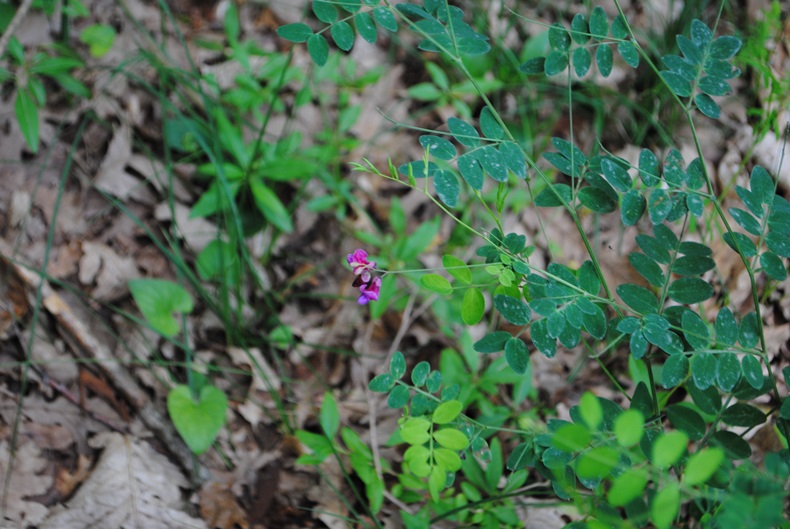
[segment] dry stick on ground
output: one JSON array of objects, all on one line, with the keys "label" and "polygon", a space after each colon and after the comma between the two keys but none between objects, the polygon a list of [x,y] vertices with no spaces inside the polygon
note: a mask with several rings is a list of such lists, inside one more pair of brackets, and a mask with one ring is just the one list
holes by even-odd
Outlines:
[{"label": "dry stick on ground", "polygon": [[17,10],[15,15],[0,38],[0,58],[4,54],[11,38],[16,31],[29,10],[33,3],[33,0],[23,0],[23,2]]}]

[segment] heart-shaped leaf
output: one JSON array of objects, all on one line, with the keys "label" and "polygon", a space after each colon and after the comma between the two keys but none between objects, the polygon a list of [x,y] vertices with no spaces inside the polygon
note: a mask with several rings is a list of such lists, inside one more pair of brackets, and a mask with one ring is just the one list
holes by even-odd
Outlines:
[{"label": "heart-shaped leaf", "polygon": [[181,286],[170,281],[157,279],[138,279],[129,282],[129,289],[140,310],[153,329],[166,336],[175,336],[179,331],[178,321],[174,318],[173,313],[190,313],[193,309],[193,302],[189,293]]},{"label": "heart-shaped leaf", "polygon": [[228,404],[225,394],[215,386],[206,385],[201,388],[198,400],[195,400],[189,387],[185,385],[178,385],[171,390],[168,396],[167,404],[168,412],[176,429],[190,449],[198,455],[206,451],[211,445],[225,422],[225,413]]}]

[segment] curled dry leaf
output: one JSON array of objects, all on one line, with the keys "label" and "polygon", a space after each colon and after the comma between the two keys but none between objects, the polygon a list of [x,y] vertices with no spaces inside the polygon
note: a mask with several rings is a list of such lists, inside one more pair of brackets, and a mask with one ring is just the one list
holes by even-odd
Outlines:
[{"label": "curled dry leaf", "polygon": [[200,514],[212,528],[227,529],[233,529],[237,527],[247,529],[249,525],[246,514],[237,502],[230,490],[232,485],[230,482],[223,482],[212,481],[204,483],[199,493],[200,501]]},{"label": "curled dry leaf", "polygon": [[[16,453],[11,457],[8,441],[0,441],[0,481],[7,484],[5,490],[8,494],[4,513],[4,522],[10,521],[25,525],[37,525],[47,516],[47,508],[42,504],[24,499],[33,496],[43,495],[48,491],[53,481],[51,476],[43,474],[49,463],[41,453],[39,448],[31,441],[23,439],[21,445],[17,447]],[[10,481],[8,481],[9,461],[14,462],[11,471]]]}]

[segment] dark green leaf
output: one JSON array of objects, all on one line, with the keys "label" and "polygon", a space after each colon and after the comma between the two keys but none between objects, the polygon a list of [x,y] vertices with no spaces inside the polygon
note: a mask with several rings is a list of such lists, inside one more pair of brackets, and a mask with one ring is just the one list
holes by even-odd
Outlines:
[{"label": "dark green leaf", "polygon": [[667,85],[674,94],[680,97],[689,97],[691,94],[691,82],[684,77],[672,71],[665,71],[667,70],[661,72],[661,77],[663,78]]},{"label": "dark green leaf", "polygon": [[637,360],[643,358],[647,351],[648,342],[641,330],[632,334],[629,343],[630,350],[633,357]]},{"label": "dark green leaf", "polygon": [[593,295],[597,295],[600,289],[601,285],[600,279],[592,262],[587,259],[578,270],[579,284],[586,292]]},{"label": "dark green leaf", "polygon": [[752,171],[750,178],[750,188],[755,198],[759,203],[769,205],[771,204],[775,195],[775,184],[772,177],[770,175],[764,168],[758,165]]},{"label": "dark green leaf", "polygon": [[572,32],[571,35],[573,40],[578,44],[584,44],[590,39],[589,32],[589,28],[585,17],[582,13],[577,13],[572,20],[571,27]]},{"label": "dark green leaf", "polygon": [[626,170],[618,163],[608,158],[604,158],[601,162],[601,169],[608,182],[617,190],[624,193],[630,190],[633,185],[632,179]]},{"label": "dark green leaf", "polygon": [[475,147],[479,142],[479,134],[473,126],[460,119],[454,117],[450,117],[447,122],[449,131],[458,142],[463,145],[469,147]]},{"label": "dark green leaf", "polygon": [[662,371],[662,385],[666,388],[673,388],[682,382],[688,373],[689,367],[689,362],[684,354],[674,354],[669,356],[664,365]]},{"label": "dark green leaf", "polygon": [[653,293],[645,288],[637,285],[625,283],[618,286],[615,290],[625,304],[639,314],[658,313],[658,301]]},{"label": "dark green leaf", "polygon": [[759,221],[747,211],[737,208],[730,208],[729,211],[735,221],[749,233],[759,236],[762,231]]},{"label": "dark green leaf", "polygon": [[451,160],[456,156],[457,152],[455,147],[451,142],[444,138],[438,136],[428,135],[423,135],[418,139],[421,145],[430,155],[443,160]]},{"label": "dark green leaf", "polygon": [[624,61],[631,67],[635,69],[639,66],[640,57],[637,50],[633,43],[629,41],[618,42],[618,51],[623,58]]},{"label": "dark green leaf", "polygon": [[664,66],[674,73],[687,80],[692,83],[696,79],[698,71],[697,68],[684,58],[676,55],[665,55],[660,59]]},{"label": "dark green leaf", "polygon": [[519,67],[519,71],[528,75],[533,74],[545,73],[545,67],[546,57],[538,57],[528,60]]},{"label": "dark green leaf", "polygon": [[710,345],[710,336],[708,328],[699,315],[691,310],[688,310],[683,313],[682,320],[682,328],[686,339],[694,349],[707,349]]},{"label": "dark green leaf", "polygon": [[398,385],[393,388],[388,397],[387,403],[389,408],[398,409],[405,407],[408,403],[410,398],[410,392],[408,388],[402,385]]},{"label": "dark green leaf", "polygon": [[665,284],[666,278],[660,266],[652,259],[642,253],[632,252],[628,258],[630,263],[638,273],[644,277],[651,285],[661,287]]},{"label": "dark green leaf", "polygon": [[665,220],[672,210],[674,204],[668,192],[664,189],[660,188],[656,188],[651,191],[647,207],[650,219],[653,224],[660,224]]},{"label": "dark green leaf", "polygon": [[458,181],[455,175],[450,170],[439,170],[434,176],[433,182],[439,199],[450,208],[454,208],[458,202],[460,190]]},{"label": "dark green leaf", "polygon": [[313,12],[319,20],[325,23],[330,24],[334,22],[338,19],[338,13],[335,7],[330,2],[323,0],[314,0],[312,6]]},{"label": "dark green leaf", "polygon": [[586,48],[578,47],[573,52],[571,61],[575,72],[578,77],[584,77],[591,67],[592,60],[589,52]]},{"label": "dark green leaf", "polygon": [[622,196],[621,212],[621,216],[624,226],[632,226],[636,224],[645,212],[647,203],[643,195],[638,190],[632,189]]},{"label": "dark green leaf", "polygon": [[748,404],[739,402],[731,406],[724,411],[722,415],[722,421],[726,424],[733,426],[745,427],[749,428],[766,422],[766,415],[762,411],[755,407]]},{"label": "dark green leaf", "polygon": [[741,376],[741,367],[736,354],[731,352],[724,352],[716,355],[716,379],[718,387],[725,392],[729,392],[734,388]]},{"label": "dark green leaf", "polygon": [[628,25],[623,16],[619,15],[613,20],[612,27],[612,34],[615,39],[625,39],[629,37],[628,29]]},{"label": "dark green leaf", "polygon": [[527,325],[531,317],[531,312],[528,305],[520,299],[505,295],[496,295],[494,298],[494,306],[507,321],[514,325]]},{"label": "dark green leaf", "polygon": [[692,255],[686,255],[676,259],[672,267],[673,273],[683,276],[695,276],[700,275],[716,267],[715,261],[711,257]]},{"label": "dark green leaf", "polygon": [[270,224],[282,231],[288,233],[293,230],[293,226],[290,214],[286,208],[271,188],[263,184],[261,180],[253,179],[249,184],[256,206]]},{"label": "dark green leaf", "polygon": [[406,163],[398,167],[398,171],[405,176],[411,175],[415,178],[420,178],[433,177],[439,169],[439,167],[435,162],[430,162],[426,165],[423,160],[419,160]]},{"label": "dark green leaf", "polygon": [[742,374],[749,385],[756,389],[760,389],[763,387],[764,379],[761,363],[754,355],[747,354],[742,357]]},{"label": "dark green leaf", "polygon": [[750,445],[740,436],[730,431],[722,430],[715,433],[711,438],[711,445],[722,447],[727,458],[736,460],[741,459],[746,459],[750,457],[752,453]]},{"label": "dark green leaf", "polygon": [[746,257],[752,257],[757,254],[757,249],[753,241],[747,235],[737,232],[733,232],[732,235],[728,232],[723,235],[724,242],[738,253],[740,248],[740,254]]},{"label": "dark green leaf", "polygon": [[676,186],[680,186],[684,184],[687,179],[687,176],[684,169],[684,164],[682,154],[676,149],[670,149],[664,160],[664,177],[667,182]]},{"label": "dark green leaf", "polygon": [[770,277],[778,281],[783,281],[787,276],[787,270],[781,258],[771,251],[767,251],[760,255],[760,264],[764,272]]},{"label": "dark green leaf", "polygon": [[555,23],[550,27],[548,36],[549,40],[549,44],[553,49],[561,51],[566,51],[569,49],[571,42],[571,37],[568,31],[562,25]]},{"label": "dark green leaf", "polygon": [[28,146],[33,153],[37,153],[39,145],[39,118],[38,107],[29,89],[18,89],[14,109],[17,122]]},{"label": "dark green leaf", "polygon": [[704,115],[713,119],[718,119],[720,116],[720,109],[718,105],[709,95],[702,93],[695,95],[694,101],[697,107]]},{"label": "dark green leaf", "polygon": [[556,340],[548,335],[546,318],[534,322],[531,328],[531,338],[535,346],[541,353],[550,358],[556,354]]},{"label": "dark green leaf", "polygon": [[741,46],[741,40],[732,36],[722,36],[715,39],[710,47],[709,54],[711,58],[719,60],[727,60],[733,57],[739,50]]},{"label": "dark green leaf", "polygon": [[613,65],[613,53],[610,46],[602,44],[596,50],[596,62],[599,71],[604,78],[608,77],[611,73]]},{"label": "dark green leaf", "polygon": [[384,7],[377,7],[373,9],[373,16],[378,24],[387,30],[393,32],[397,31],[398,27],[397,22],[394,16],[390,10]]},{"label": "dark green leaf", "polygon": [[305,24],[301,23],[293,23],[291,24],[287,24],[278,28],[277,33],[280,37],[289,41],[299,43],[307,41],[313,34],[313,32],[311,28]]},{"label": "dark green leaf", "polygon": [[636,241],[638,245],[646,255],[661,264],[668,264],[670,260],[669,250],[656,238],[643,234],[636,235]]},{"label": "dark green leaf", "polygon": [[706,431],[706,423],[702,416],[692,407],[685,403],[669,405],[666,409],[667,418],[674,427],[679,430],[685,432],[692,441],[697,441],[703,438]]},{"label": "dark green leaf", "polygon": [[485,171],[493,179],[499,182],[507,182],[508,176],[507,164],[501,154],[494,145],[488,145],[474,152],[480,164]]},{"label": "dark green leaf", "polygon": [[515,373],[520,374],[525,374],[529,368],[529,352],[525,343],[519,338],[513,337],[508,340],[504,346],[506,359],[508,364]]},{"label": "dark green leaf", "polygon": [[607,328],[606,316],[601,308],[594,304],[591,306],[595,307],[595,311],[591,313],[584,312],[582,318],[582,323],[586,331],[595,338],[601,340],[605,337]]},{"label": "dark green leaf", "polygon": [[708,75],[701,79],[698,84],[698,88],[705,94],[712,96],[723,96],[728,94],[731,90],[729,84],[721,78]]},{"label": "dark green leaf", "polygon": [[716,376],[716,368],[717,364],[715,356],[706,352],[704,353],[699,353],[694,356],[692,367],[692,374],[695,385],[701,390],[707,390],[715,382]]},{"label": "dark green leaf", "polygon": [[553,185],[541,191],[535,198],[534,204],[539,207],[554,207],[561,206],[571,201],[571,188],[566,184],[553,184]]},{"label": "dark green leaf", "polygon": [[361,0],[345,0],[339,4],[341,8],[350,13],[355,13],[360,10],[361,4]]},{"label": "dark green leaf", "polygon": [[692,41],[698,48],[703,49],[707,48],[713,37],[712,31],[701,21],[697,19],[693,19],[691,25],[691,33]]},{"label": "dark green leaf", "polygon": [[773,252],[779,256],[786,258],[790,257],[790,238],[785,234],[779,233],[776,230],[769,232],[765,239],[766,246]]},{"label": "dark green leaf", "polygon": [[412,381],[415,386],[419,387],[425,384],[427,378],[431,371],[430,364],[426,361],[422,361],[413,368],[411,376]]},{"label": "dark green leaf", "polygon": [[710,386],[704,390],[699,389],[696,384],[697,383],[692,381],[686,385],[686,386],[694,402],[699,409],[705,413],[710,414],[716,414],[720,410],[722,405],[721,396],[718,390],[715,386]]},{"label": "dark green leaf", "polygon": [[627,334],[631,334],[641,329],[641,323],[639,319],[634,317],[629,316],[620,320],[617,326],[617,330],[622,333]]},{"label": "dark green leaf", "polygon": [[738,336],[738,325],[732,312],[728,307],[723,307],[718,313],[715,324],[717,344],[721,346],[731,346],[735,344]]},{"label": "dark green leaf", "polygon": [[544,71],[547,76],[551,76],[556,75],[564,71],[568,65],[569,57],[567,52],[557,51],[553,51],[545,58],[544,67]]},{"label": "dark green leaf", "polygon": [[495,331],[488,334],[481,339],[474,343],[473,348],[476,352],[483,353],[492,353],[502,351],[507,341],[512,337],[510,333],[503,331]]},{"label": "dark green leaf", "polygon": [[688,278],[683,278],[676,280],[670,284],[668,291],[668,296],[673,300],[682,304],[692,304],[701,302],[710,298],[714,293],[713,287],[707,282],[699,278],[693,277]]},{"label": "dark green leaf", "polygon": [[312,34],[307,40],[307,45],[309,54],[314,62],[319,66],[322,66],[326,64],[328,57],[329,49],[329,45],[325,37],[320,34]]},{"label": "dark green leaf", "polygon": [[702,64],[703,55],[700,49],[693,41],[682,35],[676,35],[676,41],[681,51],[687,60],[693,64],[698,65]]},{"label": "dark green leaf", "polygon": [[464,180],[474,189],[478,191],[482,189],[484,177],[482,169],[474,153],[466,153],[458,158],[457,162],[459,171]]},{"label": "dark green leaf", "polygon": [[517,144],[512,142],[500,143],[499,150],[506,163],[509,170],[514,173],[517,178],[525,179],[527,175],[527,169],[526,160],[524,154]]},{"label": "dark green leaf", "polygon": [[617,202],[608,194],[604,191],[595,187],[589,186],[581,189],[578,194],[579,202],[594,212],[603,214],[612,212],[617,209]]},{"label": "dark green leaf", "polygon": [[642,180],[647,186],[652,187],[658,185],[660,181],[659,175],[659,167],[658,160],[654,153],[644,148],[640,153],[639,160],[639,173]]},{"label": "dark green leaf", "polygon": [[506,463],[507,469],[513,472],[526,468],[534,464],[534,457],[533,444],[531,440],[527,440],[529,441],[522,443],[515,447],[508,458]]},{"label": "dark green leaf", "polygon": [[609,32],[608,18],[603,8],[599,6],[596,6],[591,13],[589,24],[590,32],[596,39],[600,40],[606,38]]},{"label": "dark green leaf", "polygon": [[390,391],[394,384],[395,383],[393,377],[388,373],[384,373],[378,375],[371,380],[369,384],[369,389],[374,392],[384,393]]},{"label": "dark green leaf", "polygon": [[395,380],[402,378],[406,371],[406,363],[404,355],[399,351],[394,353],[390,361],[389,369],[390,373]]},{"label": "dark green leaf", "polygon": [[375,43],[377,38],[377,30],[373,20],[369,14],[365,12],[359,12],[354,17],[355,24],[357,31],[364,40],[370,43]]},{"label": "dark green leaf", "polygon": [[712,256],[712,252],[711,248],[704,244],[692,241],[682,241],[680,244],[678,249],[681,254],[689,256],[704,257],[708,257]]},{"label": "dark green leaf", "polygon": [[501,139],[504,135],[504,131],[490,108],[486,106],[481,111],[479,120],[482,133],[486,137],[492,139]]},{"label": "dark green leaf", "polygon": [[760,339],[760,334],[759,323],[755,312],[750,312],[742,319],[739,330],[739,341],[741,345],[748,348],[755,347],[758,343]]}]

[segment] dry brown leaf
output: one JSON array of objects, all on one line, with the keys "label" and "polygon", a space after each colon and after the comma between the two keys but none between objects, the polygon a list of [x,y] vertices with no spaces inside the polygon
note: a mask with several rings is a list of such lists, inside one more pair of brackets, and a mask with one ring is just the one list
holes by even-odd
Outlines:
[{"label": "dry brown leaf", "polygon": [[103,244],[85,241],[82,245],[83,255],[80,261],[79,280],[84,285],[89,285],[95,282],[96,286],[91,291],[91,296],[101,301],[114,301],[128,294],[127,285],[129,281],[139,277],[136,264],[133,258],[120,256],[111,248]]},{"label": "dry brown leaf", "polygon": [[[27,497],[43,495],[48,491],[53,481],[51,476],[42,474],[48,465],[48,461],[42,455],[39,449],[33,442],[23,439],[18,448],[12,459],[7,440],[0,441],[0,482],[8,485],[4,492],[8,495],[7,500],[4,521],[16,522],[22,525],[37,525],[47,516],[47,509],[43,504],[23,499]],[[8,473],[8,462],[13,460],[13,466],[10,481],[6,482]]]},{"label": "dry brown leaf", "polygon": [[89,441],[92,447],[105,449],[90,476],[66,505],[53,508],[50,514],[40,526],[41,529],[81,529],[87,527],[135,527],[148,529],[193,528],[208,528],[203,520],[191,517],[180,509],[183,503],[179,487],[188,488],[189,483],[176,467],[163,455],[153,450],[149,444],[115,433],[101,433]]},{"label": "dry brown leaf", "polygon": [[92,462],[90,458],[82,454],[78,454],[77,465],[76,469],[72,472],[63,467],[58,470],[55,481],[55,486],[60,498],[65,498],[71,495],[75,488],[85,480],[90,473],[90,468]]},{"label": "dry brown leaf", "polygon": [[[183,237],[187,245],[192,248],[195,252],[200,252],[211,242],[216,239],[218,232],[218,228],[212,223],[202,218],[190,218],[190,208],[180,203],[175,203],[174,207],[175,219],[179,234]],[[170,204],[163,202],[156,206],[154,213],[156,220],[163,221],[173,220],[171,213]]]},{"label": "dry brown leaf", "polygon": [[237,527],[247,529],[249,525],[246,514],[237,502],[231,491],[231,482],[225,482],[209,481],[202,486],[199,494],[200,500],[200,514],[210,527],[222,529],[233,529]]}]

